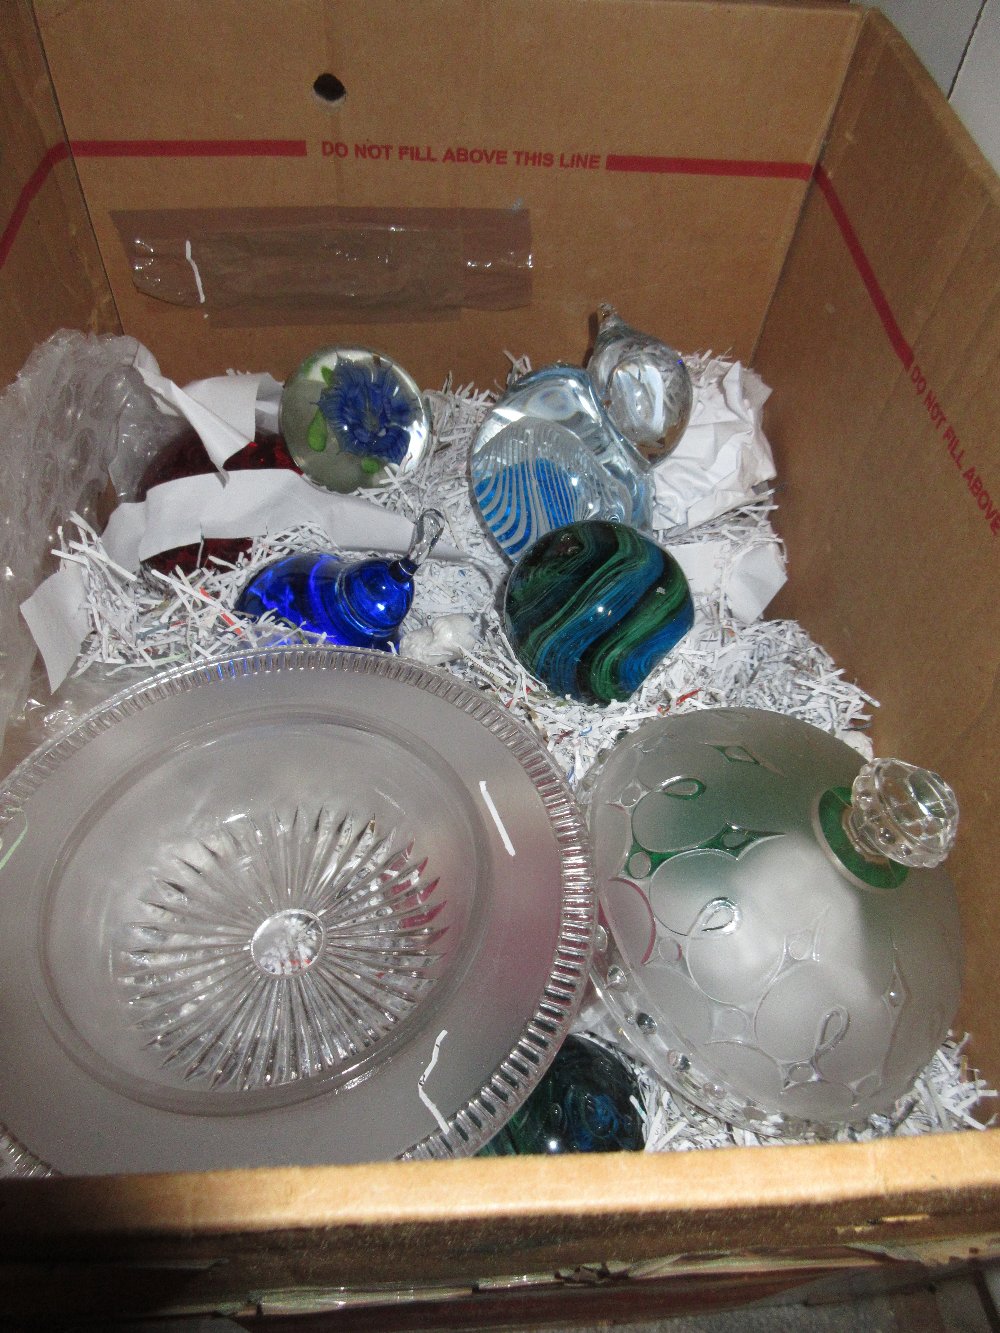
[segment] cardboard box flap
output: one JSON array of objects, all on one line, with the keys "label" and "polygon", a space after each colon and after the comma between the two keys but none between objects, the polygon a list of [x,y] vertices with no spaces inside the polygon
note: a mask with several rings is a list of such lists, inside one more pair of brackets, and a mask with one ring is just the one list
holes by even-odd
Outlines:
[{"label": "cardboard box flap", "polygon": [[814,1253],[823,1245],[895,1246],[903,1222],[910,1240],[989,1231],[1000,1199],[1000,1135],[948,1135],[948,1177],[938,1170],[943,1144],[933,1137],[855,1145],[723,1149],[680,1154],[535,1157],[158,1176],[14,1182],[6,1186],[0,1228],[7,1263],[51,1262],[53,1244],[77,1269],[111,1259],[124,1268],[170,1261],[189,1270],[184,1294],[211,1303],[241,1301],[263,1287],[300,1282],[341,1286],[468,1281],[503,1274],[528,1274],[612,1261],[621,1267],[667,1256],[754,1249],[771,1254]]},{"label": "cardboard box flap", "polygon": [[0,51],[0,141],[3,145],[4,170],[0,175],[0,299],[4,312],[5,336],[0,347],[0,386],[9,383],[36,344],[61,326],[97,331],[117,331],[117,317],[68,150],[28,0],[5,5],[3,42]]},{"label": "cardboard box flap", "polygon": [[1000,410],[995,391],[1000,348],[1000,304],[989,276],[1000,262],[1000,184],[922,68],[886,19],[870,12],[813,187],[758,349],[756,366],[774,389],[767,424],[776,449],[781,485],[780,527],[788,545],[791,577],[779,611],[801,620],[842,666],[881,701],[874,728],[878,749],[937,769],[958,789],[963,823],[951,868],[960,890],[968,949],[965,1022],[973,1026],[977,1054],[994,1058],[999,1034],[991,1014],[992,947],[976,925],[994,898],[992,787],[998,728],[996,683],[1000,646],[996,575],[1000,550]]},{"label": "cardboard box flap", "polygon": [[[531,259],[530,306],[509,310],[443,302],[439,319],[380,323],[377,336],[427,384],[454,373],[487,384],[504,371],[504,346],[542,361],[584,353],[583,321],[601,298],[686,349],[750,353],[773,388],[768,424],[778,456],[792,579],[785,605],[882,701],[878,746],[936,766],[958,786],[965,819],[955,866],[970,950],[965,1013],[982,1064],[995,1083],[991,852],[998,637],[993,593],[998,472],[998,186],[914,59],[884,21],[849,4],[622,0],[299,0],[291,6],[268,0],[36,0],[36,11],[92,218],[127,331],[146,341],[177,379],[243,366],[283,374],[320,341],[371,337],[371,324],[332,318],[315,324],[227,326],[202,304],[169,304],[137,290],[114,214],[172,214],[164,253],[190,302],[184,221],[213,209],[225,246],[246,210],[341,210],[521,213]],[[769,1261],[844,1263],[844,1251],[911,1256],[932,1240],[938,1256],[996,1251],[1000,1133],[986,1132],[842,1145],[675,1154],[417,1163],[167,1176],[6,1182],[0,1196],[9,1308],[31,1316],[254,1309],[272,1288],[328,1286],[333,1303],[378,1284],[453,1282],[469,1313],[492,1275],[564,1273],[568,1266],[644,1262],[668,1272],[675,1256],[738,1275]],[[96,327],[98,308],[113,315],[88,236],[25,0],[16,0],[10,59],[24,67],[0,89],[0,113],[21,167],[0,201],[16,224],[0,286],[15,301],[1,368],[8,376],[53,322]],[[454,275],[427,264],[446,298]]]},{"label": "cardboard box flap", "polygon": [[[536,361],[583,360],[589,318],[601,301],[612,300],[638,325],[658,329],[682,350],[729,349],[747,358],[759,331],[853,47],[861,16],[846,4],[767,6],[621,0],[586,6],[585,30],[577,0],[441,0],[407,7],[390,0],[310,0],[290,7],[259,0],[177,3],[38,0],[36,8],[58,96],[123,321],[180,381],[234,367],[286,374],[314,347],[330,341],[373,342],[399,358],[423,383],[436,384],[448,373],[488,386],[506,373],[505,347]],[[289,229],[296,209],[311,226],[329,209],[334,232],[344,209],[399,210],[404,231],[419,211],[438,210],[440,244],[453,244],[456,209],[515,214],[529,241],[529,302],[442,301],[435,320],[367,302],[351,322],[336,291],[308,317],[309,300],[275,288],[271,318],[260,302],[250,303],[241,324],[231,299],[202,272],[203,300],[173,306],[139,290],[113,214],[152,214],[168,207],[173,236],[190,216],[191,261],[197,266],[204,210],[231,210],[229,231],[210,237],[214,257],[246,236],[238,216],[260,210],[280,210]],[[324,74],[340,81],[347,93],[329,102],[313,90]],[[467,291],[469,285],[438,269],[439,288]],[[262,51],[267,53],[266,96],[256,86]],[[361,235],[356,254],[375,252]],[[247,262],[264,264],[262,246]]]}]

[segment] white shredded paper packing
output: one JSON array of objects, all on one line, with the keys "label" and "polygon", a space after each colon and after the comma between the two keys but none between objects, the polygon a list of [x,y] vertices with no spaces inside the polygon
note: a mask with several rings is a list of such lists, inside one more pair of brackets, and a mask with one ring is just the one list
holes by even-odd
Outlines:
[{"label": "white shredded paper packing", "polygon": [[[727,571],[755,544],[779,542],[769,520],[774,507],[767,491],[755,502],[716,516],[673,541],[717,544],[718,585],[696,599],[695,626],[629,701],[594,707],[555,697],[536,684],[516,659],[504,634],[497,596],[508,567],[477,522],[469,497],[468,452],[478,426],[497,394],[451,383],[428,394],[434,422],[434,444],[414,472],[391,478],[365,496],[412,520],[428,505],[443,511],[447,521],[444,539],[466,554],[466,563],[430,560],[421,567],[406,631],[432,630],[441,617],[463,615],[479,640],[449,665],[459,678],[493,696],[537,732],[575,789],[600,752],[653,716],[714,706],[767,708],[790,714],[839,736],[871,756],[865,728],[877,702],[849,680],[796,621],[759,619],[747,625],[731,613],[725,593]],[[254,572],[290,551],[332,549],[326,532],[304,525],[258,538],[235,565],[210,559],[194,577],[143,570],[137,576],[113,564],[94,528],[75,515],[60,534],[59,558],[84,569],[90,629],[73,675],[99,675],[112,691],[123,672],[199,660],[268,644],[276,627],[241,619],[231,611],[237,596]],[[948,1040],[892,1114],[830,1135],[834,1141],[983,1127],[983,1103],[997,1094],[967,1065],[961,1041]],[[727,1126],[676,1098],[651,1070],[639,1064],[648,1152],[794,1141],[786,1137],[761,1137]],[[575,1028],[624,1045],[599,1000],[592,994]],[[719,357],[699,361],[699,377],[727,375],[734,364]],[[512,379],[531,368],[527,361],[509,355]],[[279,633],[285,643],[293,636],[285,626]]]}]

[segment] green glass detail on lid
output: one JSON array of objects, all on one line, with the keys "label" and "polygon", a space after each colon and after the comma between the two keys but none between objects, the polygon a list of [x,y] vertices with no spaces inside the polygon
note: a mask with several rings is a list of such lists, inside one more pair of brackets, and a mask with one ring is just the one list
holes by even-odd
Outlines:
[{"label": "green glass detail on lid", "polygon": [[876,860],[865,856],[856,848],[844,826],[845,818],[851,807],[851,789],[846,787],[834,787],[823,793],[818,803],[818,816],[821,829],[828,845],[838,860],[851,875],[874,888],[890,889],[902,886],[908,875],[908,868],[888,859]]}]

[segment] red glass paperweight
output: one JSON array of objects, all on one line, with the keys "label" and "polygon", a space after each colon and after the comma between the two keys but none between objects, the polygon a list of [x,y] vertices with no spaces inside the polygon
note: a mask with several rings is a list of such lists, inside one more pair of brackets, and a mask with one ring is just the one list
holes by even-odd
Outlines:
[{"label": "red glass paperweight", "polygon": [[[191,427],[180,434],[149,463],[140,481],[135,499],[141,502],[152,488],[167,482],[210,473],[215,469],[198,434]],[[169,574],[178,568],[187,576],[212,557],[232,563],[251,546],[250,538],[206,538],[202,542],[169,549],[148,558],[144,564],[161,573]],[[249,443],[226,462],[226,471],[270,469],[299,470],[291,457],[281,436],[270,432],[260,432],[259,438]]]}]

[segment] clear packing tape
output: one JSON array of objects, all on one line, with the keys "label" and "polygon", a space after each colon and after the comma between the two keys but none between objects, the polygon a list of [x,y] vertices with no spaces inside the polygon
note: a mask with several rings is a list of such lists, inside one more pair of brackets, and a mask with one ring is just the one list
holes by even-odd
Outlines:
[{"label": "clear packing tape", "polygon": [[419,321],[456,317],[462,309],[503,310],[530,306],[532,293],[531,220],[526,209],[429,208],[284,207],[247,209],[190,209],[116,212],[112,215],[138,291],[171,304],[201,308],[215,326],[241,327],[316,324],[333,318],[355,322]]}]

